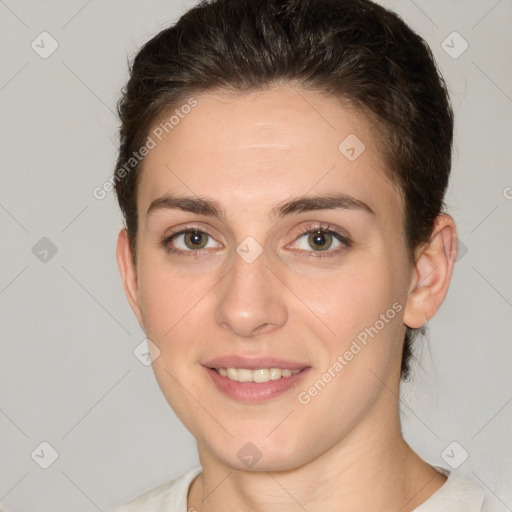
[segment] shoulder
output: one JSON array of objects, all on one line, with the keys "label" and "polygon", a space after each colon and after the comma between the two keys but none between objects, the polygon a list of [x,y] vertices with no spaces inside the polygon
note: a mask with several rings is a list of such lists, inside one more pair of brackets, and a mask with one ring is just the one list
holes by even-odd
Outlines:
[{"label": "shoulder", "polygon": [[201,471],[201,467],[197,467],[187,473],[177,478],[158,486],[130,501],[116,508],[113,512],[186,512],[187,506],[187,496],[189,487],[193,480]]},{"label": "shoulder", "polygon": [[414,512],[481,512],[484,499],[484,493],[483,489],[473,482],[446,469],[437,467],[435,468],[446,475],[447,479],[444,485],[425,502],[414,510]]}]

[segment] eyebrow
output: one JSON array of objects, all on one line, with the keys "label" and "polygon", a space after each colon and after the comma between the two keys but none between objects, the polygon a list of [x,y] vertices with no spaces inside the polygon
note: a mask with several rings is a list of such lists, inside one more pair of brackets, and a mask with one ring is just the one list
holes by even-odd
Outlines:
[{"label": "eyebrow", "polygon": [[[273,207],[271,211],[272,216],[275,220],[279,220],[286,216],[293,214],[319,210],[340,209],[357,210],[371,214],[375,214],[374,210],[366,203],[360,200],[342,193],[323,195],[305,196],[284,200]],[[220,203],[214,200],[197,196],[177,196],[167,194],[152,201],[147,211],[147,215],[160,210],[172,210],[176,209],[202,215],[215,217],[223,221],[226,221],[226,214]]]}]

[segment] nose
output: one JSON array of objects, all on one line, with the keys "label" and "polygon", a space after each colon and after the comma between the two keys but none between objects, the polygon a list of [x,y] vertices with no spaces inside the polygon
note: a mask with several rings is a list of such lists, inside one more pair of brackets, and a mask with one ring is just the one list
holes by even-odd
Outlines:
[{"label": "nose", "polygon": [[264,252],[254,261],[249,263],[237,254],[234,255],[233,267],[223,281],[215,313],[217,323],[222,327],[241,337],[249,337],[264,333],[268,333],[285,324],[288,316],[287,309],[283,301],[285,294],[282,289],[283,285],[280,281],[268,267]]}]

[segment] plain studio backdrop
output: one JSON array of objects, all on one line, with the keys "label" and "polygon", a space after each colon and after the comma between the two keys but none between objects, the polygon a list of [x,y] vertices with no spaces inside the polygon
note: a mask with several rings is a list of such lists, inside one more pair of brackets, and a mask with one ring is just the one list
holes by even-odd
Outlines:
[{"label": "plain studio backdrop", "polygon": [[[79,512],[107,510],[198,465],[195,443],[165,401],[150,369],[137,358],[145,338],[124,296],[115,257],[116,238],[123,221],[112,191],[100,200],[92,193],[112,175],[117,146],[116,100],[127,77],[127,61],[147,40],[176,20],[193,2],[94,0],[44,1],[0,0],[1,58],[0,64],[1,154],[0,222],[1,226],[0,307],[1,314],[0,505],[4,512]],[[454,163],[446,205],[458,224],[460,251],[448,297],[436,317],[429,324],[429,337],[418,341],[412,382],[403,386],[401,405],[404,435],[413,448],[430,463],[450,468],[483,487],[495,511],[512,511],[512,267],[512,159],[510,149],[512,141],[512,2],[508,0],[453,1],[399,0],[385,2],[430,44],[450,90],[456,117]]]}]

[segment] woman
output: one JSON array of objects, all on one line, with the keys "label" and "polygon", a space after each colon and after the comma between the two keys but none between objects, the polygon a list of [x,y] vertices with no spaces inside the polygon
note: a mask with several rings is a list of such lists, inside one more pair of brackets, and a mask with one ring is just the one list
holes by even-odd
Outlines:
[{"label": "woman", "polygon": [[393,13],[366,0],[218,0],[198,5],[146,44],[136,56],[119,108],[121,144],[114,182],[127,227],[119,233],[117,256],[126,296],[147,338],[155,376],[167,401],[197,441],[201,467],[122,506],[118,511],[350,510],[354,511],[481,511],[483,491],[473,483],[421,459],[401,437],[398,399],[400,380],[408,377],[412,338],[436,312],[446,296],[457,251],[456,230],[453,219],[442,211],[450,171],[453,117],[446,89],[426,44]]}]

